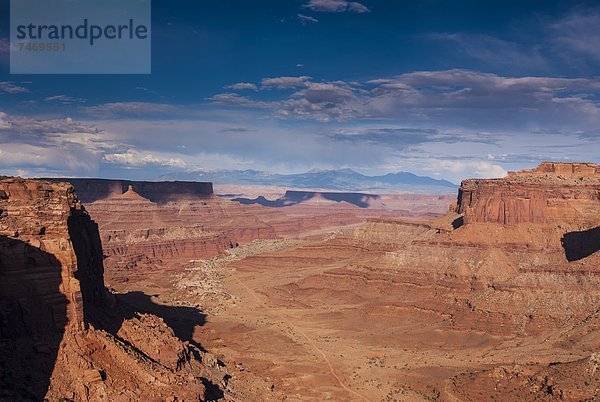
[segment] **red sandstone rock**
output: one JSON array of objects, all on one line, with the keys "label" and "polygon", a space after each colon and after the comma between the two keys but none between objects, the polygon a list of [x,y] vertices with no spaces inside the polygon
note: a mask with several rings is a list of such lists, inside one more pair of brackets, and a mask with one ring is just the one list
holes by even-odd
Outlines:
[{"label": "red sandstone rock", "polygon": [[[51,310],[66,310],[66,316],[54,314],[54,319],[60,321],[55,327],[65,324],[64,319],[74,329],[83,331],[85,318],[84,305],[101,305],[104,289],[102,258],[102,250],[97,226],[81,207],[70,185],[18,179],[5,179],[0,182],[0,189],[4,195],[0,201],[0,234],[3,243],[2,258],[4,269],[12,270],[7,280],[0,281],[0,293],[6,301],[15,298],[20,294],[23,286],[30,287],[41,302]],[[35,320],[48,314],[31,305],[28,309],[32,314],[28,319]],[[61,283],[48,284],[48,279],[56,269]],[[51,287],[58,285],[60,295]],[[27,280],[28,284],[18,283],[23,280]]]},{"label": "red sandstone rock", "polygon": [[583,226],[595,222],[600,210],[598,203],[600,199],[600,165],[590,164],[547,163],[543,163],[536,169],[510,173],[506,178],[485,180],[473,179],[463,181],[459,192],[457,212],[464,215],[464,223],[485,222],[507,224],[530,223],[549,223],[557,220]]}]

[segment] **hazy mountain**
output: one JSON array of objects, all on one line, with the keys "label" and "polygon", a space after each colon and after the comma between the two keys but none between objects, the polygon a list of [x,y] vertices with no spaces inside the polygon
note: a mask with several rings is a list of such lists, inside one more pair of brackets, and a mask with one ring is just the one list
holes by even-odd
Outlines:
[{"label": "hazy mountain", "polygon": [[313,170],[299,174],[274,174],[266,172],[253,170],[200,170],[185,172],[175,172],[159,176],[154,180],[161,181],[209,181],[217,184],[233,184],[283,186],[289,188],[316,189],[323,189],[341,191],[413,191],[442,193],[456,191],[457,185],[445,180],[440,180],[425,176],[419,176],[406,172],[392,173],[380,176],[367,176],[349,169],[339,170]]}]

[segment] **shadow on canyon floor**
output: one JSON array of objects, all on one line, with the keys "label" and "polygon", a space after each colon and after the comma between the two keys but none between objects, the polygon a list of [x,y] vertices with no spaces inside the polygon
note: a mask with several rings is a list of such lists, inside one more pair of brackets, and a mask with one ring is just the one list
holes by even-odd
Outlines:
[{"label": "shadow on canyon floor", "polygon": [[13,401],[40,401],[44,400],[50,381],[67,321],[67,299],[60,291],[61,279],[61,264],[53,255],[22,241],[0,236],[0,400]]},{"label": "shadow on canyon floor", "polygon": [[[206,320],[206,315],[200,310],[193,307],[179,306],[172,306],[155,303],[150,296],[138,291],[121,294],[116,294],[115,296],[121,311],[120,319],[113,323],[113,328],[104,328],[116,336],[124,319],[131,319],[135,314],[151,314],[160,317],[173,331],[175,336],[183,342],[188,342],[203,352],[207,352],[202,346],[194,340],[194,333],[196,326],[201,326],[205,324]],[[202,382],[206,389],[206,396],[207,400],[221,400],[224,396],[223,391],[215,384],[208,379],[201,377]],[[219,365],[225,365],[219,360]],[[201,360],[200,356],[196,355],[199,360]]]},{"label": "shadow on canyon floor", "polygon": [[194,333],[196,326],[201,326],[205,324],[206,320],[206,315],[200,310],[196,308],[184,306],[172,306],[155,303],[150,296],[138,291],[121,294],[114,294],[117,305],[112,309],[106,310],[101,314],[95,314],[91,323],[97,328],[102,329],[118,337],[118,333],[124,321],[135,317],[139,314],[151,314],[156,316],[162,318],[166,325],[172,329],[175,336],[183,342],[188,342],[204,352],[203,346],[194,341]]},{"label": "shadow on canyon floor", "polygon": [[258,204],[264,206],[276,208],[287,207],[303,203],[309,201],[315,197],[319,196],[325,200],[337,202],[341,202],[343,201],[361,208],[369,208],[369,200],[375,200],[380,198],[379,195],[356,193],[341,193],[319,192],[291,191],[287,191],[284,197],[278,199],[273,201],[267,199],[263,196],[260,196],[254,199],[242,198],[235,198],[231,200],[245,205],[252,204]]},{"label": "shadow on canyon floor", "polygon": [[566,257],[569,262],[581,260],[591,255],[600,250],[600,226],[598,227],[583,231],[573,232],[566,233],[561,240],[565,253]]},{"label": "shadow on canyon floor", "polygon": [[124,302],[133,307],[137,313],[146,313],[155,315],[163,319],[165,323],[172,329],[176,337],[185,342],[186,341],[195,344],[193,338],[195,327],[204,325],[206,321],[206,315],[200,310],[194,307],[178,306],[172,306],[155,303],[150,296],[140,292],[136,291],[118,295],[117,298],[120,302]]}]

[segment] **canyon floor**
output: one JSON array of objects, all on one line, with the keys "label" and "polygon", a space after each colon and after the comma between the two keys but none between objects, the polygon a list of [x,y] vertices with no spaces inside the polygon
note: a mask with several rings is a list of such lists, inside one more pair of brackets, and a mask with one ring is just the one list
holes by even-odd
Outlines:
[{"label": "canyon floor", "polygon": [[[149,263],[135,252],[122,253],[110,234],[134,226],[128,223],[128,212],[137,201],[101,201],[89,204],[88,208],[98,222],[108,256],[105,261],[107,285],[138,311],[156,314],[190,335],[182,340],[194,341],[219,358],[234,374],[229,383],[234,393],[236,380],[250,384],[242,387],[261,400],[302,399],[329,400],[420,400],[436,393],[435,387],[397,381],[407,372],[427,367],[426,351],[403,341],[415,336],[411,329],[419,326],[417,317],[408,318],[393,306],[387,306],[379,293],[357,297],[337,288],[338,279],[328,276],[330,272],[380,256],[382,244],[368,241],[364,244],[355,237],[368,220],[381,216],[413,222],[428,220],[447,211],[451,197],[422,195],[416,196],[421,202],[414,202],[414,195],[394,198],[392,205],[361,208],[348,204],[318,200],[278,209],[274,218],[272,208],[218,200],[207,201],[208,208],[235,219],[237,235],[254,222],[247,214],[260,219],[277,230],[261,239],[225,242],[225,249],[217,253],[205,249],[206,258],[181,258],[179,246]],[[139,241],[151,250],[164,249],[157,246],[159,236],[149,236]],[[322,281],[323,288],[315,292],[309,287],[303,289],[299,284],[313,280]],[[196,314],[182,314],[175,307],[195,308],[203,318],[200,323]],[[204,231],[223,230],[224,219],[215,219],[215,228],[205,224]],[[248,375],[265,380],[262,385],[247,379]],[[151,211],[145,222],[157,222],[156,215]],[[429,364],[436,364],[447,357],[429,358]],[[162,207],[159,215],[164,221],[168,207]]]},{"label": "canyon floor", "polygon": [[[232,369],[234,378],[244,379],[249,373],[264,380],[254,391],[254,396],[263,400],[367,400],[375,401],[478,400],[556,399],[559,387],[578,388],[571,378],[557,387],[557,379],[548,380],[547,367],[558,362],[575,362],[588,358],[600,345],[600,341],[589,328],[577,332],[590,323],[574,322],[551,331],[529,334],[521,330],[503,329],[501,321],[477,322],[480,318],[467,317],[467,327],[454,324],[456,311],[464,311],[463,306],[451,306],[439,293],[442,289],[434,283],[420,283],[380,264],[386,245],[360,239],[362,227],[354,225],[297,240],[259,240],[208,260],[190,261],[184,272],[173,275],[164,288],[140,284],[114,285],[118,292],[153,294],[152,300],[154,304],[195,306],[206,315],[206,321],[195,326],[193,338]],[[593,376],[582,380],[581,388],[594,388],[583,395],[596,396],[598,381]],[[369,231],[380,225],[397,225],[400,232],[406,228],[402,222],[372,222]],[[492,377],[476,381],[475,376],[483,373]],[[521,378],[525,384],[513,384],[514,377]],[[168,317],[168,319],[186,320],[186,317]],[[412,223],[405,234],[411,236]],[[145,309],[142,300],[137,309]],[[584,366],[594,367],[595,361]],[[478,313],[469,311],[468,316]]]}]

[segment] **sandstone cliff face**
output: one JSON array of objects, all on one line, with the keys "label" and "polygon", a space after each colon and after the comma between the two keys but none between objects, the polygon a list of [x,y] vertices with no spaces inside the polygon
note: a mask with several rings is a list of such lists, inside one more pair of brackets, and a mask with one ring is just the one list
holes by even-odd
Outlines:
[{"label": "sandstone cliff face", "polygon": [[495,223],[508,224],[531,223],[540,224],[561,221],[583,226],[594,223],[600,211],[598,204],[600,197],[600,166],[593,164],[574,164],[545,162],[535,169],[509,173],[507,177],[502,179],[480,180],[473,179],[463,181],[460,187],[456,213],[464,214],[464,223]]},{"label": "sandstone cliff face", "polygon": [[[77,330],[84,330],[86,319],[86,307],[101,305],[104,292],[102,250],[97,226],[82,207],[70,185],[18,179],[5,179],[0,182],[0,239],[4,280],[0,281],[0,300],[4,300],[4,309],[1,313],[24,326],[18,332],[32,334],[38,332],[36,322],[53,317],[54,325],[45,325],[46,329],[59,330],[67,325]],[[63,309],[67,314],[58,314]],[[49,283],[52,277],[55,283]]]},{"label": "sandstone cliff face", "polygon": [[8,178],[2,178],[0,182],[0,337],[2,341],[0,345],[0,400],[42,400],[47,393],[65,335],[82,336],[93,317],[93,311],[103,306],[106,296],[103,278],[102,250],[97,227],[80,204],[71,186],[67,184]]}]

